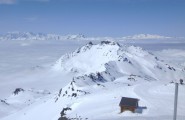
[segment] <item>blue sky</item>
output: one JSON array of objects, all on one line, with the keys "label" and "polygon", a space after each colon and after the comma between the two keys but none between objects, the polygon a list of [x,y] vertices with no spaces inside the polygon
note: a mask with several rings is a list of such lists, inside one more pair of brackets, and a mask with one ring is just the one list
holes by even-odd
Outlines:
[{"label": "blue sky", "polygon": [[47,33],[70,34],[76,34],[80,33],[84,34],[88,36],[123,36],[137,34],[141,33],[156,34],[168,36],[185,36],[185,0],[0,0],[0,33],[4,33],[14,31],[21,31],[40,32]]}]

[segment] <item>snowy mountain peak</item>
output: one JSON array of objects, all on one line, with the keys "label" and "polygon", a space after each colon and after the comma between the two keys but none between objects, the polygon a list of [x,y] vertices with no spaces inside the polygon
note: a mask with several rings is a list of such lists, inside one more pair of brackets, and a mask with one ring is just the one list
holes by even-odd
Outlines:
[{"label": "snowy mountain peak", "polygon": [[[84,79],[91,81],[110,81],[114,80],[120,76],[124,76],[128,79],[130,79],[130,76],[134,76],[134,79],[144,79],[148,81],[155,80],[162,80],[165,78],[169,80],[169,81],[173,79],[178,79],[183,76],[179,76],[173,72],[178,72],[171,69],[173,66],[169,67],[168,65],[158,58],[151,53],[148,52],[139,47],[131,46],[125,46],[113,41],[103,41],[98,44],[94,44],[91,42],[71,53],[63,55],[54,65],[52,69],[56,71],[62,71],[75,73],[77,77],[78,78],[83,80]],[[174,74],[169,78],[167,74],[167,72],[169,75],[169,73]],[[78,85],[82,85],[84,83],[79,82],[80,84]],[[101,80],[99,80],[100,75],[101,76]]]},{"label": "snowy mountain peak", "polygon": [[[109,46],[116,47],[120,47],[120,46],[117,42],[111,41],[101,41],[101,43],[96,45],[91,42],[90,42],[76,50],[73,54],[74,55],[76,54],[74,53],[86,52],[86,51],[91,49],[93,45],[93,47],[94,47],[98,45],[98,46],[103,48]],[[98,49],[100,49],[99,47]]]},{"label": "snowy mountain peak", "polygon": [[54,66],[55,71],[56,70],[65,69],[69,71],[79,71],[87,73],[91,73],[91,72],[95,73],[99,71],[103,71],[105,69],[104,65],[110,61],[114,61],[118,59],[119,56],[118,53],[117,53],[120,47],[116,42],[104,41],[103,41],[99,44],[92,44],[91,42],[82,47],[78,49],[74,52],[63,56],[58,60]]}]

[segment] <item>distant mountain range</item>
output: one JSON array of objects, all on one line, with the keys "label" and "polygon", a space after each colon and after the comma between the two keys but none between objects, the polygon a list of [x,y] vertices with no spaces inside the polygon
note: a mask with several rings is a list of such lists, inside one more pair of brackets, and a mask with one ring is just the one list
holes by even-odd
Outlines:
[{"label": "distant mountain range", "polygon": [[138,34],[130,36],[118,37],[85,37],[85,35],[81,34],[70,34],[66,35],[52,34],[37,33],[27,32],[9,32],[3,35],[0,35],[0,40],[92,40],[113,39],[117,40],[115,39],[122,40],[139,40],[156,39],[171,39],[173,38],[178,39],[182,39],[185,37],[173,37],[165,36],[150,34]]},{"label": "distant mountain range", "polygon": [[0,40],[57,40],[72,39],[81,39],[85,38],[85,36],[81,34],[71,35],[65,35],[49,34],[40,33],[24,32],[11,32],[7,33],[3,35],[0,36]]},{"label": "distant mountain range", "polygon": [[136,35],[123,37],[123,39],[131,39],[135,40],[140,39],[169,39],[173,37],[164,36],[151,34],[138,34]]}]

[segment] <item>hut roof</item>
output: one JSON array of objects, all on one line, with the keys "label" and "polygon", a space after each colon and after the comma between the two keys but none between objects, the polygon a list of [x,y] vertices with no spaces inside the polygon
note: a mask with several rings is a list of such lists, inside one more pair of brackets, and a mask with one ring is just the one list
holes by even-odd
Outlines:
[{"label": "hut roof", "polygon": [[119,106],[125,106],[134,107],[138,107],[138,103],[139,99],[135,98],[122,97],[121,101],[120,102]]}]

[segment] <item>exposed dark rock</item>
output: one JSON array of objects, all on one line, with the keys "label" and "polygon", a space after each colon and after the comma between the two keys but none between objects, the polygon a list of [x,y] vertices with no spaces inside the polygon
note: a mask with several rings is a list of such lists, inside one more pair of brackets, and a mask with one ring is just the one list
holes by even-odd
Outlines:
[{"label": "exposed dark rock", "polygon": [[77,93],[72,93],[72,97],[77,97]]},{"label": "exposed dark rock", "polygon": [[132,81],[136,81],[135,78],[129,77],[128,80]]},{"label": "exposed dark rock", "polygon": [[74,91],[74,88],[72,86],[71,90]]},{"label": "exposed dark rock", "polygon": [[169,66],[168,68],[171,70],[176,71],[175,68]]},{"label": "exposed dark rock", "polygon": [[101,41],[101,44],[110,44],[112,42],[110,41]]},{"label": "exposed dark rock", "polygon": [[101,45],[107,44],[112,45],[116,45],[121,46],[119,43],[110,41],[101,41]]},{"label": "exposed dark rock", "polygon": [[5,100],[1,100],[0,98],[0,102],[5,103],[3,104],[9,105]]},{"label": "exposed dark rock", "polygon": [[86,94],[90,94],[91,93],[81,90],[77,90],[77,92],[84,93],[86,96]]},{"label": "exposed dark rock", "polygon": [[162,67],[158,65],[155,67],[159,69],[162,70]]},{"label": "exposed dark rock", "polygon": [[127,63],[131,64],[133,63],[129,60],[127,59],[129,58],[125,58],[124,57],[123,62],[129,62]]},{"label": "exposed dark rock", "polygon": [[99,73],[94,74],[90,74],[88,77],[94,82],[106,82],[108,80],[104,79],[104,77],[100,74],[102,73],[97,72]]},{"label": "exposed dark rock", "polygon": [[71,120],[65,117],[61,117],[57,120]]},{"label": "exposed dark rock", "polygon": [[60,96],[62,92],[62,87],[59,91],[58,95],[60,98]]},{"label": "exposed dark rock", "polygon": [[91,41],[87,44],[92,45],[93,45],[93,43]]},{"label": "exposed dark rock", "polygon": [[183,79],[180,79],[180,84],[183,85],[184,83],[183,84]]},{"label": "exposed dark rock", "polygon": [[158,61],[159,60],[158,57],[156,57],[154,58]]},{"label": "exposed dark rock", "polygon": [[99,86],[106,87],[104,85],[98,83],[97,85]]},{"label": "exposed dark rock", "polygon": [[78,70],[73,68],[72,67],[71,72],[78,73]]},{"label": "exposed dark rock", "polygon": [[63,108],[63,109],[60,114],[61,114],[61,117],[57,120],[71,120],[65,116],[67,111],[72,110],[70,107],[65,107],[67,108]]},{"label": "exposed dark rock", "polygon": [[20,92],[22,92],[20,91],[24,92],[24,89],[20,88],[16,88],[14,92],[12,93],[15,95],[16,95]]},{"label": "exposed dark rock", "polygon": [[167,64],[166,64],[168,68],[169,69],[175,71],[177,70],[175,68],[170,66]]}]

